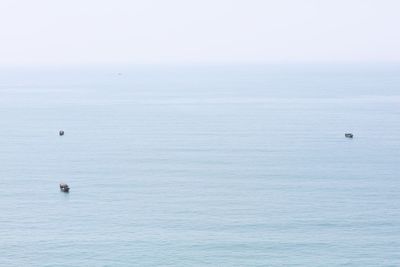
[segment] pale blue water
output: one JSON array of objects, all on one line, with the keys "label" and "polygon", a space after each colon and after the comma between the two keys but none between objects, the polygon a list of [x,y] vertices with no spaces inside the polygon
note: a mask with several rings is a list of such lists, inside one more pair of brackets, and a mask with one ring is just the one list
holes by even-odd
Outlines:
[{"label": "pale blue water", "polygon": [[[400,66],[310,66],[249,66],[155,67],[16,70],[2,69],[0,79],[0,266],[340,266],[400,266]],[[71,188],[70,194],[60,193],[58,186],[60,181],[67,182]],[[355,134],[354,140],[344,138],[344,133],[349,131]],[[58,129],[65,129],[65,137],[58,137]]]}]

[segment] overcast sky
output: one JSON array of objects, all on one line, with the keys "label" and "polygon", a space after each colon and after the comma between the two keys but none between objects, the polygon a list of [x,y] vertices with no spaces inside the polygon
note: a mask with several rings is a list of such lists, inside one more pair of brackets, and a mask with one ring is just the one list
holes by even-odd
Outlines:
[{"label": "overcast sky", "polygon": [[288,62],[323,62],[336,61],[353,62],[400,61],[400,0],[107,0],[0,0],[0,65],[26,65],[117,64],[226,63],[256,62],[261,63]]}]

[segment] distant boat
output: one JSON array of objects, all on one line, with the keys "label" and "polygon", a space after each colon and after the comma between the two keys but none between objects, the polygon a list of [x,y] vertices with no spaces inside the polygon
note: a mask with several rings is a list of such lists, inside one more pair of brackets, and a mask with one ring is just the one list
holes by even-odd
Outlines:
[{"label": "distant boat", "polygon": [[64,135],[64,131],[62,130],[60,130],[59,133],[60,136],[63,136]]},{"label": "distant boat", "polygon": [[68,193],[70,189],[68,185],[64,183],[60,183],[60,189],[63,193],[64,192]]},{"label": "distant boat", "polygon": [[348,138],[353,138],[353,134],[351,133],[345,133],[345,137]]}]

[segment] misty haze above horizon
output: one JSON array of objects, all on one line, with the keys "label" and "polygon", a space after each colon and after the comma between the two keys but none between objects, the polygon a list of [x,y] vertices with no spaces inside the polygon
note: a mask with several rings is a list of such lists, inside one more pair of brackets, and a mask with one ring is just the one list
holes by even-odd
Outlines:
[{"label": "misty haze above horizon", "polygon": [[400,1],[392,0],[345,0],[329,1],[307,0],[247,0],[223,0],[211,1],[175,0],[163,1],[159,0],[141,1],[116,0],[112,1],[96,0],[79,1],[75,0],[61,1],[39,0],[35,1],[21,0],[16,1],[4,0],[0,5],[0,65],[63,65],[86,64],[158,64],[191,63],[249,63],[332,62],[400,62],[400,32],[397,28],[400,23]]}]

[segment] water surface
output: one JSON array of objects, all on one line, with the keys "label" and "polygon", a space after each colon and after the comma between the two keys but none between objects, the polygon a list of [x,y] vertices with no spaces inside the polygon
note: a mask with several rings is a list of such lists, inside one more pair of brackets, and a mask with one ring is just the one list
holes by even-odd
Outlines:
[{"label": "water surface", "polygon": [[[400,124],[400,67],[395,65],[357,66],[231,66],[96,68],[66,69],[1,69],[0,81],[0,266],[296,266],[397,266],[400,262],[400,180]],[[58,188],[59,181],[67,182],[71,188],[70,194],[61,193]],[[354,140],[344,138],[344,132],[354,132]],[[58,129],[65,130],[65,136],[58,137]]]}]

